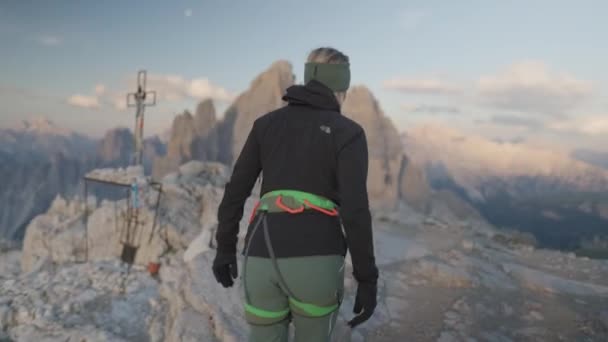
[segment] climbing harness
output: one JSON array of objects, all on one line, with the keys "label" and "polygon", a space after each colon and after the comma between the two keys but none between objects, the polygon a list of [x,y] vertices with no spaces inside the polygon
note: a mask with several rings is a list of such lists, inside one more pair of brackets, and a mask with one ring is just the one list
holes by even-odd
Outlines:
[{"label": "climbing harness", "polygon": [[[325,305],[318,305],[302,302],[289,288],[281,272],[271,243],[267,220],[267,213],[286,212],[292,214],[299,214],[308,209],[317,211],[330,216],[338,216],[337,205],[330,200],[310,193],[293,190],[277,190],[265,194],[255,206],[250,219],[251,224],[258,217],[251,234],[245,250],[243,273],[243,283],[245,290],[245,311],[247,320],[251,323],[260,325],[273,324],[283,320],[288,317],[291,310],[302,316],[317,318],[331,314],[339,308],[342,299],[340,294],[336,293],[336,302]],[[264,241],[280,284],[289,297],[289,308],[279,311],[269,311],[254,307],[251,303],[247,289],[246,281],[247,261],[252,240],[261,224],[263,229]]]},{"label": "climbing harness", "polygon": [[252,223],[257,213],[261,211],[272,212],[286,212],[292,214],[303,213],[306,209],[315,210],[329,216],[338,216],[337,206],[333,201],[317,195],[306,192],[295,190],[276,190],[267,193],[261,197],[260,201],[257,203],[252,212],[249,222]]}]

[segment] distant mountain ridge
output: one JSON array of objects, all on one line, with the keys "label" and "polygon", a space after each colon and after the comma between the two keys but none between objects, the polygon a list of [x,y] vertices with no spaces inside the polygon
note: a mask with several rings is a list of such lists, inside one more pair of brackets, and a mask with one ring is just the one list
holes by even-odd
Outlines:
[{"label": "distant mountain ridge", "polygon": [[[424,125],[408,131],[403,137],[404,144],[412,158],[434,170],[429,173],[431,177],[441,173],[441,168],[445,168],[451,176],[468,194],[472,200],[484,201],[484,191],[492,191],[491,187],[484,186],[485,183],[494,183],[493,187],[507,186],[513,196],[532,196],[552,192],[575,191],[608,191],[608,171],[574,159],[569,156],[558,152],[530,147],[522,143],[499,143],[479,137],[465,134],[454,129],[439,125]],[[495,182],[500,178],[500,184]]]},{"label": "distant mountain ridge", "polygon": [[[10,129],[0,129],[0,176],[4,182],[0,189],[0,238],[19,239],[23,236],[25,227],[33,217],[45,211],[57,195],[70,196],[82,191],[81,185],[82,177],[90,170],[103,167],[123,167],[129,165],[133,150],[133,136],[129,129],[119,128],[108,131],[101,140],[96,140],[57,126],[49,119],[37,118],[30,121],[24,121],[21,126]],[[145,139],[145,150],[146,160],[153,160],[156,155],[164,153],[164,146],[157,137]],[[151,163],[147,161],[145,166],[151,170]]]},{"label": "distant mountain ridge", "polygon": [[8,154],[24,156],[37,156],[60,152],[66,155],[77,154],[81,154],[89,151],[95,144],[95,140],[84,135],[57,126],[51,121],[45,118],[38,117],[31,120],[24,120],[21,125],[14,128],[4,129],[0,129],[0,150]]},{"label": "distant mountain ridge", "polygon": [[608,169],[608,152],[601,152],[592,150],[584,149],[578,149],[572,152],[572,157],[576,159],[601,168]]},{"label": "distant mountain ridge", "polygon": [[0,192],[0,237],[18,239],[23,235],[25,227],[33,216],[45,211],[52,200],[58,194],[68,194],[73,192],[75,187],[75,181],[87,165],[86,156],[91,154],[94,149],[95,144],[94,140],[87,137],[56,126],[49,120],[38,118],[32,121],[24,121],[22,125],[14,129],[0,129],[0,176],[3,182]]},{"label": "distant mountain ridge", "polygon": [[40,134],[46,134],[58,136],[69,136],[75,134],[75,133],[65,128],[60,127],[56,126],[54,122],[49,119],[45,117],[35,117],[28,120],[23,120],[16,128],[17,131],[32,132]]},{"label": "distant mountain ridge", "polygon": [[500,227],[525,231],[535,234],[541,246],[555,248],[575,250],[581,247],[584,241],[608,237],[608,232],[605,228],[608,224],[608,171],[557,152],[530,147],[523,143],[513,144],[493,141],[438,125],[425,125],[408,131],[403,137],[404,146],[409,155],[425,168],[429,181],[435,189],[449,190],[475,207],[493,224]]}]

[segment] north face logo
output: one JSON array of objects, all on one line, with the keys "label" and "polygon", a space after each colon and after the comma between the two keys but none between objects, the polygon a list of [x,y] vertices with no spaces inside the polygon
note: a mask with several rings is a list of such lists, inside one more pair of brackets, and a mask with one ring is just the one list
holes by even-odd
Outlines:
[{"label": "north face logo", "polygon": [[323,125],[321,125],[320,128],[322,131],[328,134],[332,133],[331,132],[331,128],[327,126]]}]

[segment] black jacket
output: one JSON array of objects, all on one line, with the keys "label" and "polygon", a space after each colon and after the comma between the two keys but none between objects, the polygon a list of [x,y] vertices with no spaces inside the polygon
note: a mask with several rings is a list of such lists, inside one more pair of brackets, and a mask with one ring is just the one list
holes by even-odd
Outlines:
[{"label": "black jacket", "polygon": [[[277,257],[286,257],[324,255],[345,255],[348,247],[352,258],[355,278],[359,281],[376,281],[378,273],[375,263],[372,228],[367,191],[368,153],[365,133],[360,125],[340,113],[340,106],[331,90],[321,83],[313,80],[306,85],[295,85],[288,88],[283,98],[289,104],[257,119],[234,166],[232,175],[225,187],[225,193],[218,212],[218,228],[216,236],[218,244],[218,253],[236,253],[237,236],[245,202],[259,176],[262,172],[262,194],[273,190],[286,189],[305,191],[329,198],[339,205],[340,217],[333,217],[311,210],[296,215],[287,213],[273,213],[268,215],[268,224],[273,248]],[[250,224],[245,243],[250,244],[249,256],[269,257],[261,228],[252,238]]]}]

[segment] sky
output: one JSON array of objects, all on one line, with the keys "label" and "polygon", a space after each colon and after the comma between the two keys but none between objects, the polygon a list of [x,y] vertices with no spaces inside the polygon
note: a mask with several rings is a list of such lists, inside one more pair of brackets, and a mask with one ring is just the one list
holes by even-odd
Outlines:
[{"label": "sky", "polygon": [[581,147],[608,152],[608,47],[606,43],[608,2],[544,0],[512,1],[401,1],[297,0],[117,1],[51,1],[3,0],[0,7],[0,127],[13,127],[23,120],[45,116],[60,126],[96,136],[116,126],[131,126],[134,116],[133,108],[125,108],[126,93],[134,90],[137,71],[146,68],[150,87],[158,92],[157,106],[146,108],[146,134],[160,134],[168,129],[174,116],[186,110],[194,110],[196,103],[205,98],[213,98],[220,114],[235,96],[246,89],[253,78],[277,60],[287,60],[292,63],[297,81],[303,79],[303,62],[311,49],[322,46],[332,46],[344,52],[351,60],[352,84],[365,85],[374,93],[382,108],[401,132],[422,124],[432,123],[451,126],[493,139],[568,148]]}]

